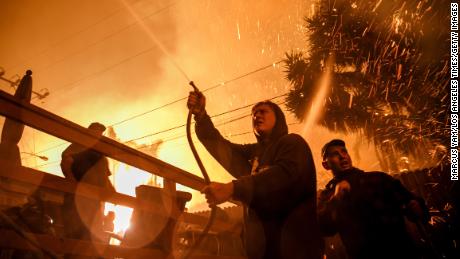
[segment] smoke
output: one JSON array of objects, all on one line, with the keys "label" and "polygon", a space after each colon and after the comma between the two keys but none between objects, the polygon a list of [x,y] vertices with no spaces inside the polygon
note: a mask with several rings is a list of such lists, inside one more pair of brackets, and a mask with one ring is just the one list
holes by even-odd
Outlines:
[{"label": "smoke", "polygon": [[[279,64],[261,69],[284,58],[286,52],[305,49],[305,31],[303,18],[314,10],[310,2],[301,0],[259,1],[234,0],[228,1],[148,1],[144,0],[106,1],[75,0],[63,1],[50,0],[47,4],[31,0],[7,1],[2,5],[0,27],[8,37],[0,43],[0,66],[4,67],[7,75],[21,74],[30,67],[34,72],[34,89],[49,88],[50,95],[37,105],[83,126],[93,121],[98,121],[114,128],[121,142],[140,137],[135,143],[147,145],[161,139],[165,140],[158,152],[158,158],[199,176],[199,171],[185,140],[185,127],[164,131],[185,123],[188,111],[183,100],[156,110],[163,105],[185,98],[192,89],[180,69],[206,94],[208,114],[215,115],[287,92],[290,86],[285,77],[283,65]],[[223,135],[232,135],[228,138],[235,143],[247,143],[255,141],[253,134],[240,134],[251,131],[250,117],[234,120],[250,113],[248,108],[214,118]],[[199,143],[198,149],[213,180],[224,182],[232,179]],[[28,144],[33,138],[35,153],[63,142],[52,137],[37,133],[28,135],[21,141]],[[330,135],[319,128],[312,128],[315,136],[308,140],[313,151],[318,150]],[[63,146],[43,152],[51,161],[59,160]],[[59,163],[38,169],[60,175]],[[200,193],[193,191],[192,206],[204,200]],[[290,132],[301,132],[301,125],[291,125]],[[288,123],[297,123],[293,115],[286,112]],[[152,39],[152,35],[166,50],[167,54]],[[161,131],[165,133],[151,135]]]}]

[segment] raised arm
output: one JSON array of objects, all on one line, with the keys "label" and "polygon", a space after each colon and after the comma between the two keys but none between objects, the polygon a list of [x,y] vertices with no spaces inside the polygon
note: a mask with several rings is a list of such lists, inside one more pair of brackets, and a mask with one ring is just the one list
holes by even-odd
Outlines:
[{"label": "raised arm", "polygon": [[255,145],[241,145],[232,143],[224,138],[215,127],[205,109],[206,99],[200,92],[190,92],[187,105],[191,112],[194,114],[196,123],[195,128],[198,138],[212,156],[233,176],[237,178],[250,173],[251,166],[249,160],[251,159],[250,155],[254,146]]}]

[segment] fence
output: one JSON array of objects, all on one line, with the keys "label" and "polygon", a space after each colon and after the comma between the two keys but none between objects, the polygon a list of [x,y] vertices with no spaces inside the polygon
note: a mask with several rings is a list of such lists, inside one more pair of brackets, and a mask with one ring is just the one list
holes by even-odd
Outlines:
[{"label": "fence", "polygon": [[[207,223],[207,218],[182,211],[183,206],[192,196],[188,193],[175,191],[175,184],[179,183],[195,190],[201,190],[204,186],[204,180],[197,176],[106,137],[93,135],[89,130],[29,103],[20,101],[5,92],[0,91],[0,115],[7,117],[23,124],[67,141],[91,148],[109,157],[164,178],[164,189],[158,192],[162,200],[168,200],[173,206],[169,209],[161,209],[157,203],[106,190],[88,184],[78,183],[78,194],[84,197],[130,207],[139,212],[144,211],[156,217],[166,217],[174,221],[178,221],[203,227]],[[130,247],[125,245],[119,246],[65,238],[46,234],[23,233],[9,229],[0,229],[0,247],[36,251],[41,251],[47,256],[67,254],[72,254],[84,256],[96,256],[108,258],[169,258],[178,252],[157,248]],[[9,162],[0,159],[0,197],[6,197],[20,199],[31,195],[39,190],[44,198],[57,204],[61,203],[64,193],[74,193],[77,187],[75,182],[56,176],[25,167],[14,165]],[[232,224],[216,221],[210,231],[220,232],[224,231],[235,235]],[[197,253],[195,258],[215,258],[216,255]],[[220,258],[242,258],[238,256],[216,256]],[[173,239],[171,235],[165,235],[165,239]],[[168,243],[172,240],[162,240]]]}]

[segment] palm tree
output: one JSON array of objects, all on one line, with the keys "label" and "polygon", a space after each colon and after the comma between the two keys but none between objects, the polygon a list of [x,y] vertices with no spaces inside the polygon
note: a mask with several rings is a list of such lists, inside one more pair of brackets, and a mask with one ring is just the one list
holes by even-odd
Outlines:
[{"label": "palm tree", "polygon": [[[319,11],[305,21],[308,32],[308,53],[294,52],[288,53],[285,60],[286,68],[286,76],[292,87],[287,98],[287,106],[301,121],[305,117],[317,90],[318,81],[325,68],[325,63],[328,56],[333,55],[335,59],[329,95],[324,101],[324,111],[318,120],[321,125],[332,131],[346,133],[358,133],[376,146],[377,152],[384,170],[394,171],[398,157],[408,156],[426,166],[426,161],[431,161],[437,147],[449,147],[449,68],[450,30],[449,13],[450,1],[384,0],[320,0]],[[436,157],[436,162],[447,159]]]}]

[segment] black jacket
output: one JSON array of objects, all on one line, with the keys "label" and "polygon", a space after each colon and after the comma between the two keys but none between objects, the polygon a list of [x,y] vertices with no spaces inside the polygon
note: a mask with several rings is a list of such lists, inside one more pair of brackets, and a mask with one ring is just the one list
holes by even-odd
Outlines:
[{"label": "black jacket", "polygon": [[[86,197],[79,194],[81,186],[77,184],[73,194],[68,193],[64,196],[63,211],[64,235],[69,238],[88,240],[96,238],[103,240],[106,238],[102,229],[104,212],[103,207],[103,201]],[[77,182],[81,182],[99,187],[107,188],[114,191],[114,189],[109,179],[110,173],[108,159],[98,152],[92,149],[73,143],[62,152],[61,168],[66,178],[72,176]],[[67,159],[70,157],[72,158],[72,163]]]},{"label": "black jacket", "polygon": [[[310,258],[315,259],[321,256],[319,229],[316,217],[316,177],[314,164],[311,152],[308,145],[301,136],[294,134],[287,134],[287,128],[286,124],[279,126],[277,121],[271,135],[271,139],[264,142],[258,138],[258,143],[241,145],[232,143],[222,137],[210,120],[209,116],[205,115],[196,123],[196,131],[199,139],[216,160],[231,174],[237,179],[233,181],[234,185],[234,199],[241,201],[247,208],[245,218],[244,238],[246,250],[249,258]],[[251,175],[251,167],[257,156],[258,165]]]},{"label": "black jacket", "polygon": [[[319,196],[318,206],[319,220],[323,235],[330,236],[339,232],[350,259],[406,258],[404,259],[419,258],[414,245],[405,227],[405,205],[417,198],[411,193],[396,179],[382,172],[366,172],[353,168],[342,173],[340,177],[336,177],[329,182]],[[340,201],[331,198],[334,192],[336,184],[343,180],[348,181],[351,187],[350,192]]]}]

